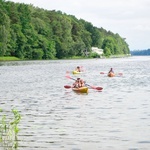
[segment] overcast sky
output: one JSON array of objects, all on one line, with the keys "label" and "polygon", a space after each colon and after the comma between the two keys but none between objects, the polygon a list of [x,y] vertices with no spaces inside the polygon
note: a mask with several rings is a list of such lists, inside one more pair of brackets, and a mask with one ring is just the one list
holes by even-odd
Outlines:
[{"label": "overcast sky", "polygon": [[118,33],[121,37],[126,38],[126,42],[128,43],[130,50],[138,50],[149,49],[150,47],[150,0],[8,0],[10,1],[28,4],[33,4],[31,5],[36,6],[49,10],[58,10],[62,11],[62,13],[73,15],[77,18],[80,19],[80,18],[92,23],[95,26],[99,28],[101,27],[114,33]]}]

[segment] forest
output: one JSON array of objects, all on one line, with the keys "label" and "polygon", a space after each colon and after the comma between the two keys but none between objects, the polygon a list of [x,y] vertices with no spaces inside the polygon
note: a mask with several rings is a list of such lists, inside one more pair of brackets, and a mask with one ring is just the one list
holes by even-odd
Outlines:
[{"label": "forest", "polygon": [[[106,57],[113,55],[123,55],[130,54],[129,47],[124,38],[122,38],[117,32],[116,34],[110,31],[106,31],[105,29],[96,27],[92,25],[93,24],[82,19],[78,19],[72,15],[68,15],[60,11],[50,10],[45,10],[41,8],[33,6],[32,4],[16,3],[4,0],[0,0],[0,57],[16,57],[23,60],[39,60],[60,59],[78,57],[91,57],[89,58],[97,57],[97,54],[93,54],[91,48],[96,47],[103,49],[104,55]],[[85,56],[85,50],[89,54]]]}]

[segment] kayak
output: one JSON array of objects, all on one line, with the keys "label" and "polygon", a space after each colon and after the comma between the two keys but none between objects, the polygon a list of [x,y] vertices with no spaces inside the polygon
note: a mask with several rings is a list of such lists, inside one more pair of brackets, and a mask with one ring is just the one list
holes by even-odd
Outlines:
[{"label": "kayak", "polygon": [[109,74],[108,72],[108,77],[114,77],[116,75],[112,72],[110,72]]},{"label": "kayak", "polygon": [[83,93],[88,93],[88,87],[82,87],[78,88],[72,88],[73,91]]},{"label": "kayak", "polygon": [[79,72],[75,70],[71,72],[74,74],[79,74],[83,72]]}]

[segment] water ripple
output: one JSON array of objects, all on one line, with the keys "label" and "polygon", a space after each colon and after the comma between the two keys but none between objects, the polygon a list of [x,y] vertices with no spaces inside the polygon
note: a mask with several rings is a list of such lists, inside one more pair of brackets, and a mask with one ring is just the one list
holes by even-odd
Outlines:
[{"label": "water ripple", "polygon": [[[108,59],[72,60],[39,61],[11,62],[7,62],[0,65],[1,78],[0,83],[0,106],[3,110],[1,116],[5,114],[11,118],[12,116],[11,112],[12,107],[18,109],[21,114],[22,118],[19,125],[20,131],[18,136],[19,142],[19,150],[43,150],[47,149],[58,150],[110,150],[148,150],[150,145],[149,139],[150,135],[149,131],[150,127],[150,108],[149,110],[150,103],[149,99],[150,87],[149,72],[148,72],[150,64],[149,57],[145,58],[132,58],[116,59]],[[73,92],[71,89],[64,89],[64,85],[72,85],[73,80],[65,78],[66,71],[73,70],[77,65],[86,67],[86,73],[79,75],[79,76],[85,79],[87,84],[104,88],[102,92],[93,89],[89,89],[89,93],[85,95]],[[107,72],[112,65],[116,72],[123,72],[123,76],[117,76],[113,78],[109,78],[105,75],[101,75],[99,71]],[[73,78],[78,77],[71,74],[68,74]]]}]

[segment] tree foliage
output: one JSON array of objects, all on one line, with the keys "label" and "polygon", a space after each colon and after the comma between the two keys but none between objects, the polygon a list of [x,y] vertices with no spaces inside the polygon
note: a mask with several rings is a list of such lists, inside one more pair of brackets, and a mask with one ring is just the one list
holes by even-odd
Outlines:
[{"label": "tree foliage", "polygon": [[14,56],[23,59],[51,59],[58,58],[58,59],[76,56],[84,56],[85,49],[89,54],[91,51],[91,47],[96,47],[104,49],[104,54],[107,56],[121,54],[130,54],[129,50],[128,45],[123,38],[118,35],[120,34],[115,34],[102,28],[99,28],[92,25],[93,24],[82,19],[78,19],[72,15],[68,15],[59,11],[52,10],[52,11],[41,9],[32,5],[28,5],[23,3],[17,3],[1,0],[0,1],[0,56]]}]

